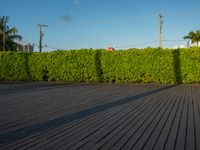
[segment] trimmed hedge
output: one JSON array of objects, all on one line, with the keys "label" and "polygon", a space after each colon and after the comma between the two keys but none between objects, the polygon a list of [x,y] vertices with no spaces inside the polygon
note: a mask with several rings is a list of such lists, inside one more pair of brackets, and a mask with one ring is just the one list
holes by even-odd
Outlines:
[{"label": "trimmed hedge", "polygon": [[173,49],[162,49],[154,48],[121,50],[112,52],[109,52],[105,50],[81,50],[59,51],[44,53],[30,53],[8,52],[0,52],[0,81],[55,81],[78,82],[106,82],[129,83],[141,82],[146,83],[152,82],[155,83],[200,83],[200,48],[195,48],[171,50]]}]

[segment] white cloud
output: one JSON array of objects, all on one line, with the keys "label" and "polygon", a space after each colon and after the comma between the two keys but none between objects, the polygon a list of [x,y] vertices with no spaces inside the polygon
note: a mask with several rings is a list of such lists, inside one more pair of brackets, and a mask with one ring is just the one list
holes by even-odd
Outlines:
[{"label": "white cloud", "polygon": [[72,20],[72,19],[71,15],[67,14],[60,17],[60,19],[64,21],[68,21],[68,22]]},{"label": "white cloud", "polygon": [[80,0],[73,0],[73,2],[75,5],[79,5],[80,4]]}]

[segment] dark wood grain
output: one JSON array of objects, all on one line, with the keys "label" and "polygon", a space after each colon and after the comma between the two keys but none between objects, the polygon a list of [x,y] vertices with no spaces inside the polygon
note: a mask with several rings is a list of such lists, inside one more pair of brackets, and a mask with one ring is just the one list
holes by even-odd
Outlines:
[{"label": "dark wood grain", "polygon": [[69,149],[74,150],[78,149],[89,150],[125,149],[148,150],[160,150],[164,149],[169,150],[173,149],[178,150],[200,150],[200,85],[169,85],[147,84],[129,84],[125,85],[109,84],[74,84],[40,83],[13,83],[0,83],[0,149],[8,150],[11,149],[64,149]]}]

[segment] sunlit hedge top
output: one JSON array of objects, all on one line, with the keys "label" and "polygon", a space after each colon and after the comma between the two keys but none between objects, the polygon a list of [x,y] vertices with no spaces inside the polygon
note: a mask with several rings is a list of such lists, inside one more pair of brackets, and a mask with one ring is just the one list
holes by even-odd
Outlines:
[{"label": "sunlit hedge top", "polygon": [[200,48],[194,48],[174,50],[168,49],[158,49],[149,48],[145,49],[134,49],[109,52],[105,50],[93,50],[89,49],[81,50],[59,51],[44,53],[30,53],[8,52],[0,52],[0,80],[16,81],[44,81],[55,81],[78,82],[106,82],[129,83],[142,82],[149,83],[147,82],[162,83],[196,83],[200,82]]}]

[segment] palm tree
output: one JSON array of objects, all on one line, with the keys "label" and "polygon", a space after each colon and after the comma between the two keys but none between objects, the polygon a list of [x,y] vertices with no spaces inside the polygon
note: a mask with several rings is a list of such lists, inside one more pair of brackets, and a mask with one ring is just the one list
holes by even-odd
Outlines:
[{"label": "palm tree", "polygon": [[22,36],[18,35],[17,32],[18,32],[16,28],[15,27],[9,28],[9,26],[7,24],[9,20],[9,17],[7,16],[0,16],[0,51],[9,51],[16,50],[16,48],[17,44],[13,41],[16,40],[22,40]]},{"label": "palm tree", "polygon": [[198,30],[195,32],[192,31],[187,34],[189,35],[184,36],[183,39],[190,39],[192,44],[195,43],[196,43],[198,47],[198,43],[200,40],[200,30]]}]

